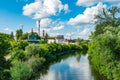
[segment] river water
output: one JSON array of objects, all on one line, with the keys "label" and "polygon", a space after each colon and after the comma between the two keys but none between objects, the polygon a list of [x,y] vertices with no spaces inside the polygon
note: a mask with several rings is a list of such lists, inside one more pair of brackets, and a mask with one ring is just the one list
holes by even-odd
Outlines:
[{"label": "river water", "polygon": [[96,80],[95,78],[96,76],[92,74],[92,72],[89,62],[87,55],[82,55],[79,57],[73,56],[68,58],[64,60],[61,60],[61,61],[50,66],[48,70],[48,73],[44,75],[41,75],[39,80]]}]

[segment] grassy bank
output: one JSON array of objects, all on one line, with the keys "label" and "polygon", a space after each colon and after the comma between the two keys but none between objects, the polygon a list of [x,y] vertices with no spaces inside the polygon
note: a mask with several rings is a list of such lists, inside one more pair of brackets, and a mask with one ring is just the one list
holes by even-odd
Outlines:
[{"label": "grassy bank", "polygon": [[10,61],[12,66],[10,71],[11,75],[11,79],[14,80],[31,80],[35,78],[38,74],[37,73],[41,71],[43,69],[47,67],[49,67],[50,64],[54,62],[58,61],[63,57],[71,54],[75,54],[75,52],[79,51],[83,52],[82,51],[85,52],[86,50],[86,49],[85,47],[85,51],[84,50],[85,44],[84,46],[80,45],[82,46],[70,44],[66,45],[57,44],[53,43],[55,44],[30,44],[25,47],[26,48],[22,47],[21,49],[16,49],[14,48],[11,54],[11,56]]},{"label": "grassy bank", "polygon": [[[98,24],[96,24],[95,28],[95,32],[92,33],[91,40],[89,46],[89,56],[91,63],[95,70],[106,77],[107,77],[108,80],[120,80],[120,23],[119,25],[120,18],[117,18],[115,14],[118,12],[118,8],[117,7],[113,7],[111,8],[105,12],[104,10],[100,13],[104,13],[97,16],[99,16]],[[110,12],[110,10],[112,11],[114,12]],[[104,20],[104,21],[101,20],[105,19]],[[110,14],[107,13],[109,12]],[[109,20],[108,18],[109,16]]]}]

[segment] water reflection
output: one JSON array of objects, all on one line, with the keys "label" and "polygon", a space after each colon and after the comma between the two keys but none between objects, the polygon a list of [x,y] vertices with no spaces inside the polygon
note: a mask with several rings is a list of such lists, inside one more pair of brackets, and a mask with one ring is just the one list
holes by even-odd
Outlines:
[{"label": "water reflection", "polygon": [[45,75],[41,75],[40,79],[38,80],[94,80],[94,77],[92,75],[88,59],[87,60],[87,56],[81,55],[81,58],[78,58],[78,56],[74,57],[71,57],[65,60],[61,60],[61,62],[51,65],[49,69],[47,74]]}]

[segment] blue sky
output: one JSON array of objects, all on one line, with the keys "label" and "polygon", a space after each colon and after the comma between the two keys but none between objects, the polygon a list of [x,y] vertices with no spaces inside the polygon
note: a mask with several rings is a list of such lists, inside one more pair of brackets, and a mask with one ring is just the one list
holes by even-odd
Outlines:
[{"label": "blue sky", "polygon": [[103,8],[107,8],[114,5],[119,6],[120,6],[119,1],[120,0],[113,0],[115,1],[109,0],[1,0],[0,5],[0,32],[11,33],[9,32],[13,31],[15,35],[15,31],[18,29],[19,29],[21,24],[25,25],[24,26],[23,28],[24,32],[30,32],[31,28],[33,28],[35,32],[36,30],[37,32],[37,20],[41,20],[41,34],[43,29],[50,35],[53,36],[61,34],[65,35],[66,38],[70,38],[68,37],[72,36],[72,38],[78,38],[88,39],[91,32],[92,31],[94,31],[94,23],[93,25],[94,19],[94,15],[98,14],[98,11],[96,10]]}]

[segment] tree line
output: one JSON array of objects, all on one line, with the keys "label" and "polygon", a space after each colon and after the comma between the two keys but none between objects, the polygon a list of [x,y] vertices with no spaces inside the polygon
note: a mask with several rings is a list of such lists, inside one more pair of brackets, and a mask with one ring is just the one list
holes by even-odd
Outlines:
[{"label": "tree line", "polygon": [[97,20],[95,28],[95,32],[92,33],[91,40],[89,46],[89,51],[88,49],[89,54],[89,58],[92,65],[97,72],[98,70],[98,72],[106,77],[107,77],[108,80],[120,80],[120,17],[119,17],[115,15],[119,15],[120,9],[117,7],[114,6],[109,9],[102,9],[102,10],[98,16],[97,14],[95,18],[97,19]]}]

